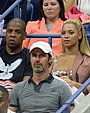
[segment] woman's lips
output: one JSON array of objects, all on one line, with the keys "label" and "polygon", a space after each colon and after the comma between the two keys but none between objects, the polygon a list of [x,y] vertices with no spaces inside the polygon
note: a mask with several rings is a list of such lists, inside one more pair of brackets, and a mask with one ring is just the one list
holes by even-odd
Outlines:
[{"label": "woman's lips", "polygon": [[68,40],[64,40],[64,43],[67,44],[71,41]]}]

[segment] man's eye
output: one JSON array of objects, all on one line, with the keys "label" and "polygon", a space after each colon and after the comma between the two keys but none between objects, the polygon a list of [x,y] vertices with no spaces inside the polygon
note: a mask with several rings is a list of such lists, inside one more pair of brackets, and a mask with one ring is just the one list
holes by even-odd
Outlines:
[{"label": "man's eye", "polygon": [[12,31],[12,29],[8,29],[7,32],[11,33]]},{"label": "man's eye", "polygon": [[40,58],[45,57],[45,54],[41,54],[40,57]]},{"label": "man's eye", "polygon": [[3,101],[3,99],[0,99],[0,103],[4,102]]},{"label": "man's eye", "polygon": [[36,57],[37,55],[36,54],[32,54],[32,57]]},{"label": "man's eye", "polygon": [[14,31],[18,34],[20,34],[22,32],[19,30]]}]

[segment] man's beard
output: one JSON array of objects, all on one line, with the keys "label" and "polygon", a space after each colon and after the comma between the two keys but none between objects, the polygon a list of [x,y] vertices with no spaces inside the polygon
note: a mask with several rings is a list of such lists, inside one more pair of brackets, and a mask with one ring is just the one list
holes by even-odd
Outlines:
[{"label": "man's beard", "polygon": [[8,44],[8,47],[12,50],[17,50],[18,49],[20,45],[14,45]]},{"label": "man's beard", "polygon": [[44,69],[43,66],[40,65],[38,66],[35,65],[33,68],[33,69],[36,73],[40,73],[43,72]]}]

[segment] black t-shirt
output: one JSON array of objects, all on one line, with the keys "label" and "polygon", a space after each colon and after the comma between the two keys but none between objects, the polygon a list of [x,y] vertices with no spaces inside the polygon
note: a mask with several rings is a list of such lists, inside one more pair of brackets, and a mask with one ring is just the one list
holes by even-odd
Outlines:
[{"label": "black t-shirt", "polygon": [[11,85],[9,86],[14,85],[19,82],[22,81],[24,76],[28,76],[32,75],[32,70],[30,60],[29,54],[29,50],[25,48],[20,52],[14,55],[11,55],[7,53],[5,48],[0,48],[0,84],[2,84],[6,86],[7,87],[9,87],[5,84]]}]

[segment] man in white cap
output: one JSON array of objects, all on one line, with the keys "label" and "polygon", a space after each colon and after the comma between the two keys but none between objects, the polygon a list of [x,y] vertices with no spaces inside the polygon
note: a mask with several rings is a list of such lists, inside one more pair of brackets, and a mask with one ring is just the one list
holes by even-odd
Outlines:
[{"label": "man in white cap", "polygon": [[33,43],[30,48],[30,59],[32,66],[33,70],[33,74],[30,78],[29,80],[18,83],[12,91],[11,90],[10,97],[10,109],[15,112],[18,111],[21,113],[54,113],[70,98],[71,94],[71,92],[68,86],[65,82],[58,80],[52,76],[49,72],[49,68],[52,62],[52,51],[50,46],[48,43],[40,41]]}]

